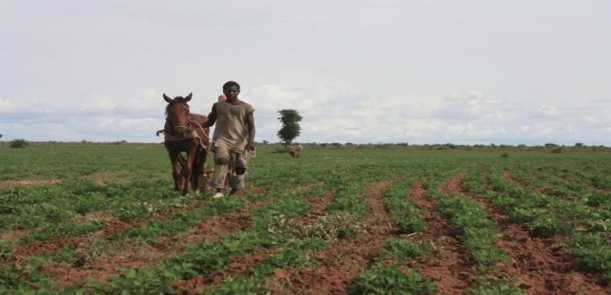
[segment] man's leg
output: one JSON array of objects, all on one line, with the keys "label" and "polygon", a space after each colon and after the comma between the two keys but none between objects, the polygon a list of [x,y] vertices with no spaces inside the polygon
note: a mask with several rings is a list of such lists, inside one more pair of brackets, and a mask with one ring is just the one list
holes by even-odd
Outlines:
[{"label": "man's leg", "polygon": [[231,188],[230,195],[233,195],[241,189],[245,188],[245,178],[246,172],[247,162],[243,154],[233,153],[230,158],[232,162],[232,167],[235,167],[234,172],[231,176]]},{"label": "man's leg", "polygon": [[218,198],[223,197],[223,192],[225,188],[225,182],[228,169],[227,165],[228,163],[229,154],[227,148],[221,145],[214,145],[215,159],[215,164],[214,168],[213,175],[210,182],[210,186],[216,190],[216,192],[213,196],[213,198]]}]

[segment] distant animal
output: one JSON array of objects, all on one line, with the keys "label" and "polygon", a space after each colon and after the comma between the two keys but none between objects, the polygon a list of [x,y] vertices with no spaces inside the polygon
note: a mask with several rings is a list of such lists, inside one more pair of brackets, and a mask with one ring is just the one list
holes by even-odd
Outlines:
[{"label": "distant animal", "polygon": [[[157,135],[164,133],[165,137],[164,144],[168,152],[172,168],[172,175],[174,182],[174,190],[181,191],[184,196],[189,192],[189,183],[195,194],[199,194],[201,189],[206,189],[205,183],[206,179],[204,175],[205,163],[208,154],[209,138],[209,129],[200,127],[207,120],[207,116],[194,113],[190,113],[190,108],[188,103],[192,98],[192,92],[185,97],[179,96],[172,98],[163,93],[164,100],[169,104],[166,107],[166,122],[163,130],[157,131]],[[186,158],[181,154],[186,152]]]},{"label": "distant animal", "polygon": [[299,145],[290,146],[288,149],[289,156],[292,158],[299,158],[302,150],[303,148],[301,144],[297,144]]}]

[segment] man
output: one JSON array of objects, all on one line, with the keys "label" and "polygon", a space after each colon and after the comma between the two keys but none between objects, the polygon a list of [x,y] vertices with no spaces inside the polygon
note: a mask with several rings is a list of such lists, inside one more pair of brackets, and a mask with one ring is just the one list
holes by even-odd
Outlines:
[{"label": "man", "polygon": [[[223,92],[226,98],[225,100],[216,102],[212,107],[212,110],[208,116],[208,120],[203,125],[204,128],[213,126],[216,123],[212,139],[213,141],[212,150],[215,154],[215,165],[213,175],[210,184],[216,191],[212,198],[221,198],[223,195],[227,173],[231,172],[230,184],[231,188],[230,195],[234,194],[239,190],[245,187],[244,181],[247,167],[248,157],[254,153],[255,149],[254,145],[255,127],[253,114],[255,109],[249,104],[238,99],[240,91],[240,85],[232,80],[223,84]],[[228,171],[229,166],[235,171]]]}]

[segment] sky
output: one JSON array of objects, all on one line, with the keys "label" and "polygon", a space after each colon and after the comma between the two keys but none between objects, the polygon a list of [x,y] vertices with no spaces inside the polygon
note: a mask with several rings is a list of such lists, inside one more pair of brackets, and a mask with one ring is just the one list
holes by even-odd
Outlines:
[{"label": "sky", "polygon": [[474,0],[320,0],[298,1],[277,0],[173,1],[149,0],[0,0],[0,132],[2,141],[25,139],[29,141],[162,142],[154,133],[164,125],[165,94],[172,97],[193,93],[190,111],[208,115],[225,82],[232,80],[241,84],[240,98],[255,107],[256,141],[278,142],[279,110],[296,109],[303,118],[297,142],[312,143],[507,144],[611,145],[611,1],[526,0],[506,1]]}]

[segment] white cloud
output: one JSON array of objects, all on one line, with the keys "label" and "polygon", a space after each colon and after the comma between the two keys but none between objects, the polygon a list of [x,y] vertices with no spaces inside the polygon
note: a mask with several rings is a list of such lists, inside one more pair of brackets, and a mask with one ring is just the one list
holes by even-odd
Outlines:
[{"label": "white cloud", "polygon": [[0,114],[8,114],[16,112],[18,109],[18,104],[6,98],[4,98],[0,96]]},{"label": "white cloud", "polygon": [[562,112],[555,106],[545,105],[543,105],[539,107],[535,113],[535,115],[539,115],[546,118],[556,118],[562,116]]},{"label": "white cloud", "polygon": [[116,105],[116,102],[111,98],[103,95],[97,94],[92,94],[87,97],[82,103],[78,111],[79,113],[84,114],[93,114],[93,115],[97,114],[110,113]]},{"label": "white cloud", "polygon": [[443,119],[476,121],[489,120],[502,120],[506,117],[502,110],[505,109],[501,98],[490,96],[486,96],[482,91],[474,90],[468,90],[466,91],[455,91],[450,93],[434,113],[435,116]]},{"label": "white cloud", "polygon": [[84,4],[78,1],[14,1],[0,5],[0,127],[4,140],[19,136],[34,140],[99,140],[158,141],[153,132],[162,126],[165,106],[161,93],[175,96],[194,92],[191,110],[206,115],[225,81],[234,80],[242,83],[242,98],[255,106],[258,140],[277,141],[278,111],[287,108],[298,110],[303,117],[301,141],[334,142],[357,142],[470,143],[477,142],[532,143],[570,141],[610,145],[611,85],[606,80],[611,74],[611,40],[605,37],[611,28],[607,13],[611,4],[601,1],[587,6],[562,2],[551,7],[544,1],[531,1],[519,5],[485,1],[462,3],[446,0],[440,2],[384,0],[359,2],[315,0],[297,4],[278,0],[224,2],[183,1],[179,6],[161,1],[109,1]]}]

